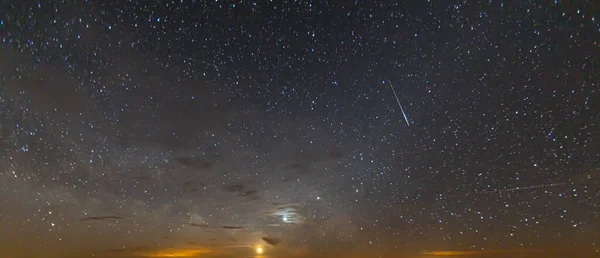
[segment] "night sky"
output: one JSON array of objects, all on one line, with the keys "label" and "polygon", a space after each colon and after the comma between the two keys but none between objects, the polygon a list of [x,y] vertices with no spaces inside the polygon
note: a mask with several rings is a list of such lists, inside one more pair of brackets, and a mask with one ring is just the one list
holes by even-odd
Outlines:
[{"label": "night sky", "polygon": [[39,1],[4,0],[0,2],[0,253],[3,258],[261,257],[265,258],[352,257],[599,257],[600,247],[600,5],[594,1],[343,1],[245,1],[201,0]]}]

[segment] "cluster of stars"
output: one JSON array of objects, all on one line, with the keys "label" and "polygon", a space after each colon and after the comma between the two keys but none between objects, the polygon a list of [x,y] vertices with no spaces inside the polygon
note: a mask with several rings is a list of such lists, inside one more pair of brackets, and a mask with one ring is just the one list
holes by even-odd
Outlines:
[{"label": "cluster of stars", "polygon": [[87,257],[91,256],[152,257],[182,255],[309,257],[361,252],[392,257],[405,255],[478,254],[489,251],[511,253],[516,249],[554,252],[558,246],[586,255],[598,252],[597,231],[600,221],[600,116],[598,74],[600,25],[592,2],[465,2],[453,4],[433,1],[410,2],[320,3],[309,1],[163,1],[154,4],[141,1],[22,1],[3,4],[0,21],[0,229],[14,234],[0,234],[0,251],[15,257]]}]

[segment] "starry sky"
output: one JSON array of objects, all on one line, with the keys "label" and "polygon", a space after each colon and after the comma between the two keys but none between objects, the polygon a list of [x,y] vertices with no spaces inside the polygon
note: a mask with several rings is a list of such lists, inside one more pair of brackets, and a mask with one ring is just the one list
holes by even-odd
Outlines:
[{"label": "starry sky", "polygon": [[173,1],[0,0],[0,253],[8,258],[143,257],[290,257],[597,257],[600,253],[600,5],[592,1],[273,1],[177,0]]}]

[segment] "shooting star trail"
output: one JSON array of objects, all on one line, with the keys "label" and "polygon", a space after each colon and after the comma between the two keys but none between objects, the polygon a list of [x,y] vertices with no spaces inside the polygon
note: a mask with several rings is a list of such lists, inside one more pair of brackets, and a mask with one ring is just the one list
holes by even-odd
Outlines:
[{"label": "shooting star trail", "polygon": [[530,186],[518,187],[503,189],[488,191],[484,191],[480,193],[487,194],[496,193],[509,192],[513,192],[518,191],[531,189],[542,188],[554,187],[559,186],[565,185],[568,183],[554,183],[550,184],[546,184],[536,185]]},{"label": "shooting star trail", "polygon": [[406,115],[400,102],[398,97],[392,84],[390,80],[388,80],[388,82],[391,88],[398,103],[402,113],[403,113],[404,118],[408,126],[410,126],[409,122]]}]

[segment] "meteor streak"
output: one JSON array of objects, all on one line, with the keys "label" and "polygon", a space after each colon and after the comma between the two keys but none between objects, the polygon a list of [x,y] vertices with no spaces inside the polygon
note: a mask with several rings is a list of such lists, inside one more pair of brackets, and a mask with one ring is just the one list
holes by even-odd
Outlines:
[{"label": "meteor streak", "polygon": [[388,82],[392,90],[395,97],[400,108],[406,122],[408,126],[410,126],[409,122],[405,113],[401,104],[394,88],[390,80],[388,80]]},{"label": "meteor streak", "polygon": [[545,188],[559,186],[566,185],[566,183],[554,183],[550,184],[546,184],[536,185],[530,186],[518,187],[503,189],[489,191],[485,191],[481,193],[487,194],[492,193],[513,192],[516,191],[532,189],[541,188]]}]

